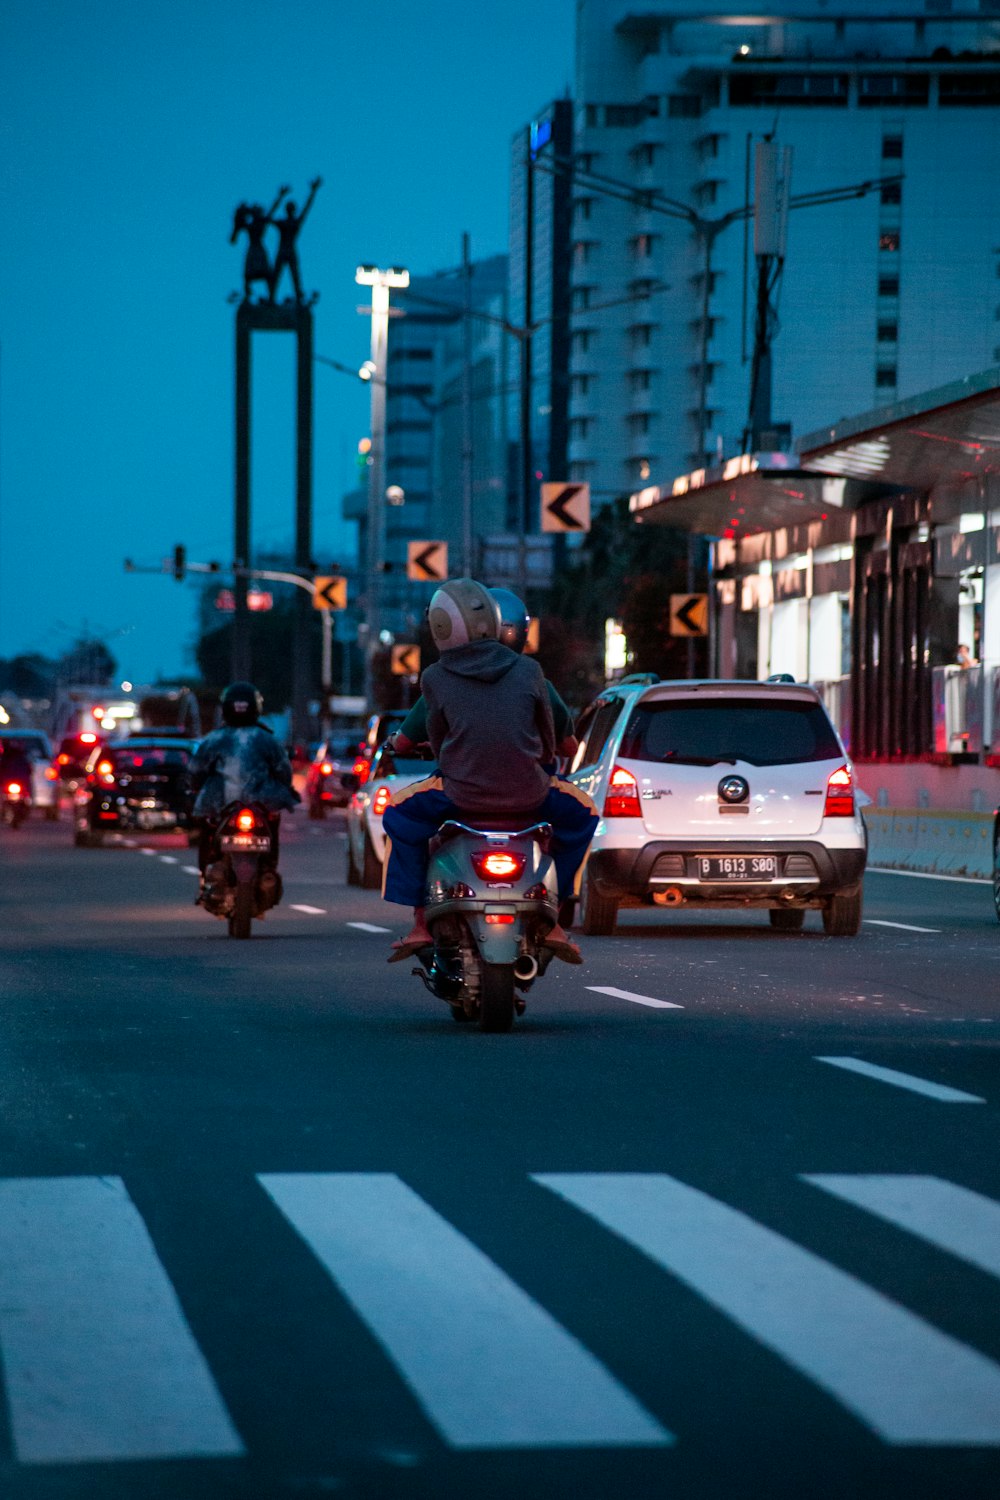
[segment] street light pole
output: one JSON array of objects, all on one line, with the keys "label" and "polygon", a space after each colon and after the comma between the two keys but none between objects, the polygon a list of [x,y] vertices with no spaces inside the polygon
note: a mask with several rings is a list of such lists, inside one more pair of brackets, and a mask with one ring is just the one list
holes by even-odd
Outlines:
[{"label": "street light pole", "polygon": [[385,460],[387,351],[390,288],[404,288],[410,284],[408,270],[395,267],[385,270],[365,265],[357,267],[355,283],[371,287],[371,326],[370,359],[366,368],[371,391],[370,403],[371,439],[368,497],[368,522],[366,558],[366,612],[368,632],[365,655],[365,692],[370,705],[373,701],[373,656],[378,647],[381,628],[381,589],[385,547]]}]

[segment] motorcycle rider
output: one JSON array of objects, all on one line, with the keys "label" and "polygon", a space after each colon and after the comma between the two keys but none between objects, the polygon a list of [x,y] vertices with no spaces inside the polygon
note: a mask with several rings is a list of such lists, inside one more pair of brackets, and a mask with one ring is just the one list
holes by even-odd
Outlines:
[{"label": "motorcycle rider", "polygon": [[277,872],[281,810],[291,810],[302,800],[292,785],[292,763],[268,727],[259,721],[264,699],[252,683],[238,682],[229,685],[220,697],[223,726],[207,735],[198,745],[189,767],[190,786],[197,794],[193,810],[200,829],[198,856],[201,886],[195,904],[203,904],[209,885],[206,874],[212,859],[216,826],[221,813],[230,803],[241,800],[262,805],[269,815],[271,847],[268,863],[274,905],[280,900],[281,888]]},{"label": "motorcycle rider", "polygon": [[[491,588],[489,592],[500,608],[499,640],[518,654],[524,653],[527,642],[530,619],[524,602],[508,588]],[[421,694],[409,710],[398,730],[389,738],[390,748],[404,757],[419,745],[428,741],[426,698]],[[553,715],[557,756],[572,759],[578,745],[570,712],[554,685],[546,677],[545,682]]]},{"label": "motorcycle rider", "polygon": [[[554,856],[561,903],[572,896],[575,878],[599,820],[592,800],[581,790],[546,769],[556,755],[556,739],[549,697],[539,663],[518,654],[498,639],[502,612],[489,590],[472,578],[453,579],[433,593],[428,611],[429,629],[442,657],[423,672],[421,684],[426,701],[428,736],[438,762],[438,773],[395,793],[383,815],[387,841],[383,899],[415,908],[412,932],[395,944],[389,962],[401,961],[432,942],[423,907],[431,837],[448,817],[523,816],[552,824],[554,835]],[[557,956],[572,964],[583,961],[578,948],[557,923],[542,940]]]}]

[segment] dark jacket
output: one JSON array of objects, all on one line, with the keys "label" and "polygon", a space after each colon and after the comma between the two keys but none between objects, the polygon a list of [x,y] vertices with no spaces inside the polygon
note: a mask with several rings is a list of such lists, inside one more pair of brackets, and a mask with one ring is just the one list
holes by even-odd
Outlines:
[{"label": "dark jacket", "polygon": [[[404,736],[416,745],[426,742],[428,737],[427,726],[427,707],[425,698],[421,695],[409,710],[405,719],[399,727],[397,734]],[[556,740],[557,744],[574,731],[573,719],[567,706],[554,686],[549,680],[545,679],[546,686],[552,710]]]},{"label": "dark jacket", "polygon": [[216,816],[230,803],[237,800],[262,803],[270,812],[293,809],[302,800],[292,786],[292,768],[287,756],[270,730],[258,725],[221,728],[211,733],[198,745],[189,767],[192,788],[198,792],[194,808],[194,815],[208,817]]},{"label": "dark jacket", "polygon": [[437,759],[444,792],[461,810],[473,813],[511,813],[535,809],[545,798],[550,779],[542,764],[555,758],[555,736],[552,712],[542,670],[536,661],[520,656],[499,642],[483,641],[443,652],[439,661],[425,670],[420,683],[427,704],[429,739]]}]

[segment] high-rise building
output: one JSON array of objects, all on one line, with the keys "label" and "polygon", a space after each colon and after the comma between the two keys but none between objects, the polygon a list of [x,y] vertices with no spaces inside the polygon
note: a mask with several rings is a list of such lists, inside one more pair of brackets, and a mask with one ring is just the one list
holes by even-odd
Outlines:
[{"label": "high-rise building", "polygon": [[[775,291],[778,327],[773,347],[774,446],[780,446],[782,422],[801,435],[842,414],[897,401],[1000,361],[1000,40],[1000,4],[991,0],[785,0],[764,13],[715,14],[682,0],[578,0],[571,339],[570,476],[590,481],[598,497],[656,484],[742,448],[748,420],[755,281],[753,227],[739,212],[753,197],[754,145],[768,137],[791,150],[791,197],[783,275]],[[811,206],[796,200],[857,187],[857,195]]]}]

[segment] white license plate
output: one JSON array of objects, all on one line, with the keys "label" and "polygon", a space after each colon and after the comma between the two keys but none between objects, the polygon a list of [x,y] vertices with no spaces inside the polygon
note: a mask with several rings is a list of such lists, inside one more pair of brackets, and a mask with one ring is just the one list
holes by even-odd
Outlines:
[{"label": "white license plate", "polygon": [[142,811],[137,814],[137,826],[142,829],[150,829],[167,826],[173,826],[176,822],[176,814],[164,811]]},{"label": "white license plate", "polygon": [[778,856],[755,855],[697,857],[697,872],[700,880],[714,882],[742,881],[747,882],[770,881],[778,876]]},{"label": "white license plate", "polygon": [[223,852],[267,852],[270,848],[270,838],[265,835],[225,835],[220,838],[220,847]]}]

